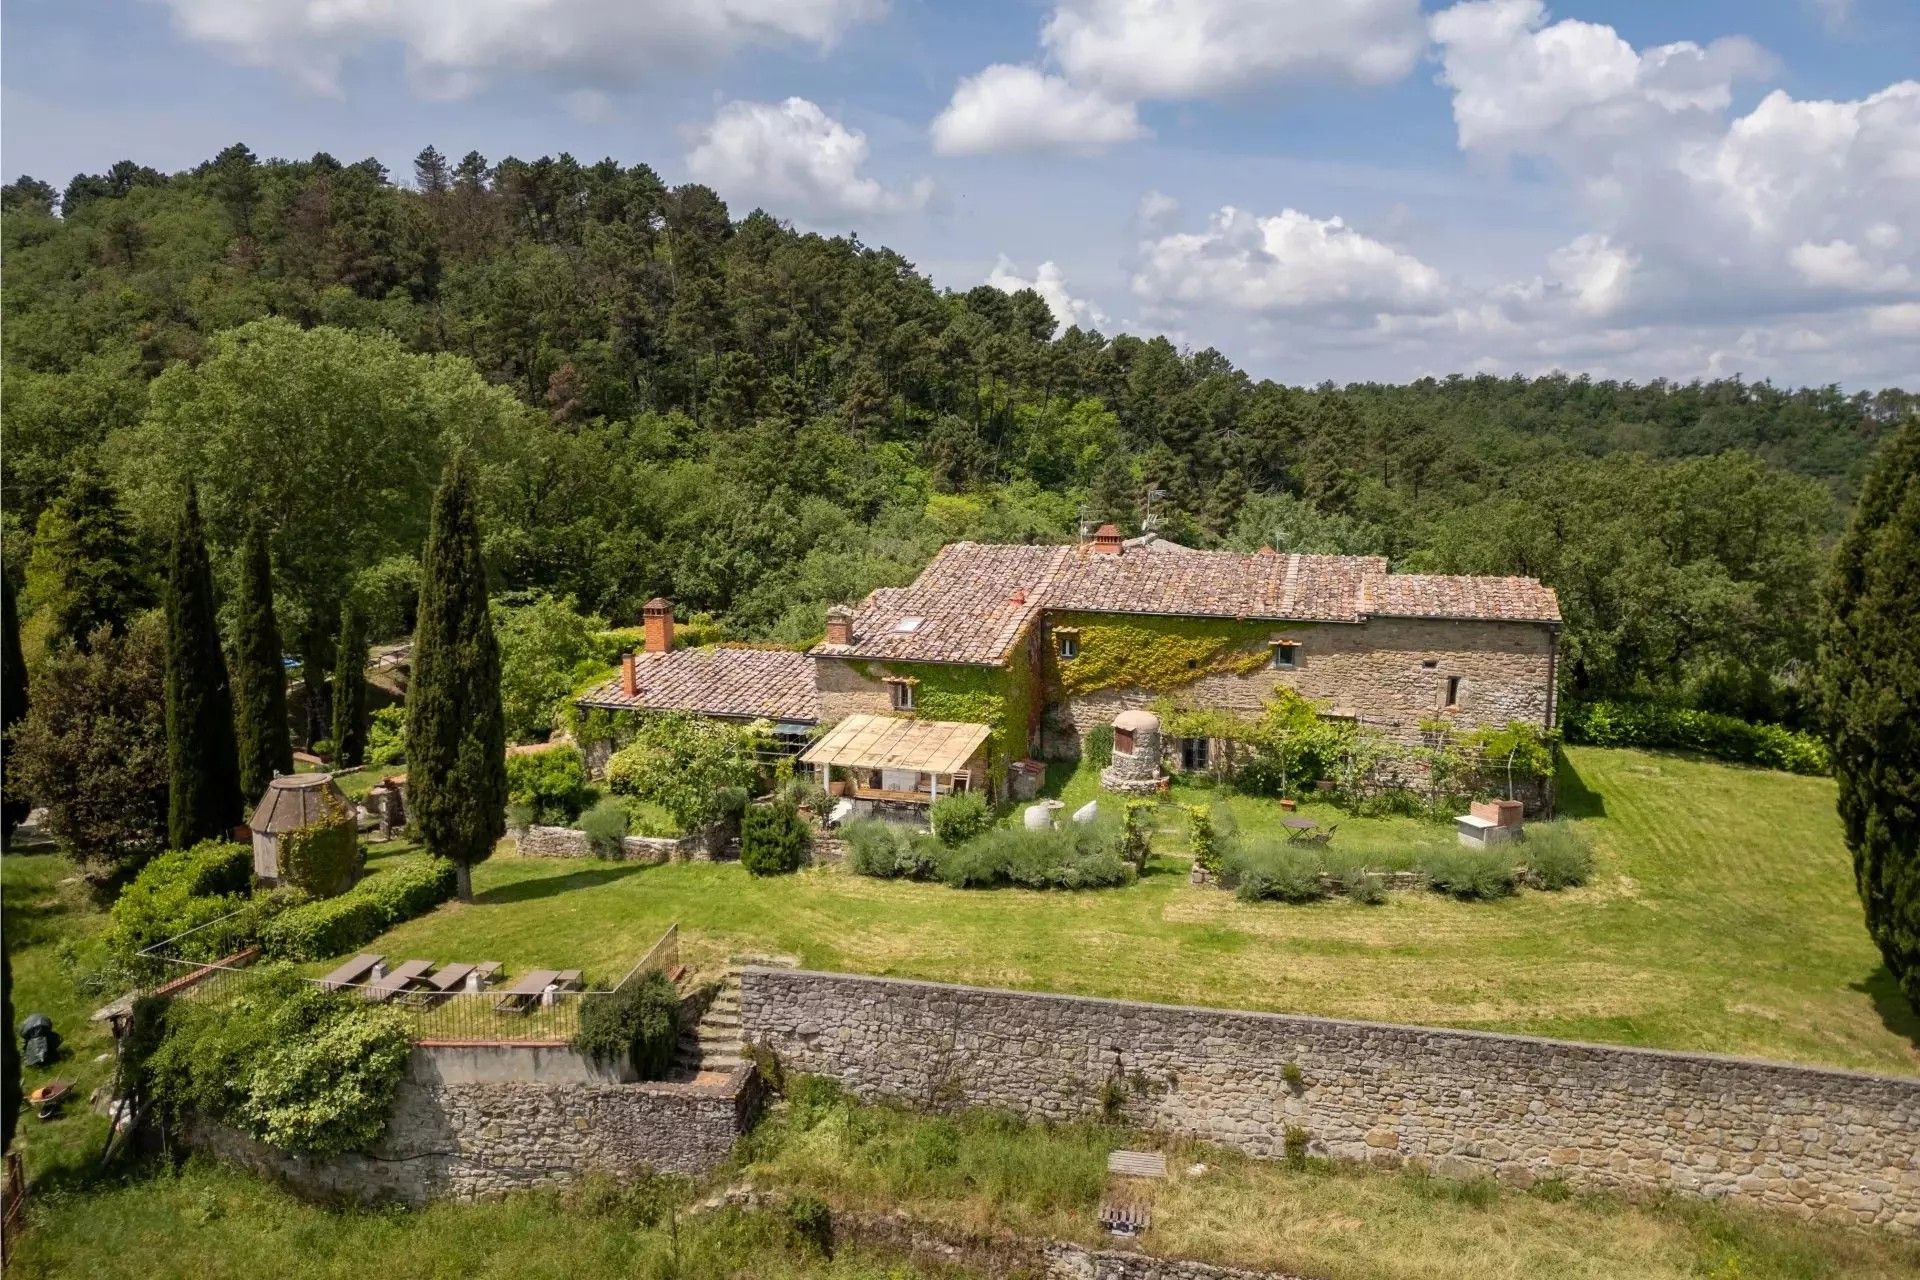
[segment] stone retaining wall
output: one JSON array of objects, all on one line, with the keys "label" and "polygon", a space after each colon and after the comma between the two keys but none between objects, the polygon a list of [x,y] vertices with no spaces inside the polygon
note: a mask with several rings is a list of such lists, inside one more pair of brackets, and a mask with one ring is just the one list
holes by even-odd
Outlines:
[{"label": "stone retaining wall", "polygon": [[1183,1259],[1165,1258],[1129,1249],[1095,1249],[1071,1242],[1032,1239],[996,1231],[965,1231],[911,1217],[903,1213],[881,1214],[834,1212],[831,1218],[835,1243],[849,1241],[943,1265],[961,1267],[990,1276],[1040,1277],[1044,1280],[1307,1280],[1297,1274],[1254,1270]]},{"label": "stone retaining wall", "polygon": [[775,1051],[788,1071],[831,1075],[860,1097],[1000,1108],[1056,1122],[1098,1114],[1109,1085],[1117,1086],[1128,1122],[1279,1158],[1288,1128],[1306,1129],[1314,1153],[1390,1164],[1410,1163],[1450,1176],[1493,1174],[1522,1185],[1544,1177],[1632,1191],[1676,1190],[1920,1235],[1920,1081],[1734,1059],[1445,1030],[982,989],[757,967],[742,974],[742,1035]]},{"label": "stone retaining wall", "polygon": [[[655,863],[674,861],[717,861],[712,843],[703,834],[675,838],[628,836],[623,839],[621,860]],[[603,856],[594,852],[585,831],[555,826],[532,825],[515,836],[521,856],[561,858]],[[723,848],[719,857],[726,856]]]},{"label": "stone retaining wall", "polygon": [[332,1201],[393,1202],[416,1206],[441,1198],[469,1199],[564,1182],[595,1170],[622,1177],[642,1169],[689,1174],[708,1171],[726,1160],[738,1135],[749,1126],[758,1095],[751,1068],[742,1067],[717,1084],[647,1083],[445,1083],[431,1049],[416,1049],[397,1093],[387,1132],[369,1152],[325,1159],[288,1155],[227,1127],[197,1122],[189,1127],[188,1142],[240,1166],[279,1179],[301,1194]]}]

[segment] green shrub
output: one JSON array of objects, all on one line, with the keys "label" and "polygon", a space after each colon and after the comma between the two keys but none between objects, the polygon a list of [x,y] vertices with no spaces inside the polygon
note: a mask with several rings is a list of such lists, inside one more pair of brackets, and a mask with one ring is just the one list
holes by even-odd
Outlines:
[{"label": "green shrub", "polygon": [[930,808],[929,821],[934,835],[947,847],[958,847],[981,835],[992,824],[992,813],[985,799],[975,792],[957,792],[938,798]]},{"label": "green shrub", "polygon": [[365,761],[368,766],[385,767],[405,762],[406,711],[401,705],[381,708],[373,712],[369,720]]},{"label": "green shrub", "polygon": [[1224,865],[1226,878],[1234,883],[1236,896],[1243,901],[1275,900],[1293,903],[1312,902],[1329,896],[1320,876],[1321,862],[1315,851],[1281,845],[1259,845],[1236,849]]},{"label": "green shrub", "polygon": [[511,754],[506,759],[509,806],[522,806],[531,812],[533,822],[550,825],[567,825],[575,819],[587,805],[590,793],[584,755],[572,745],[560,745],[542,751]]},{"label": "green shrub", "polygon": [[985,888],[1010,885],[1032,888],[1083,889],[1131,884],[1138,874],[1134,866],[1119,854],[1119,830],[1110,820],[1090,823],[1069,823],[1058,829],[993,828],[966,846],[946,851],[940,858],[939,879],[955,888]]},{"label": "green shrub", "polygon": [[611,993],[584,997],[580,1013],[580,1027],[570,1044],[575,1050],[600,1063],[628,1062],[641,1080],[663,1079],[671,1068],[678,1040],[680,998],[673,985],[660,972],[650,972]]},{"label": "green shrub", "polygon": [[1526,843],[1521,846],[1521,853],[1542,889],[1568,889],[1593,879],[1593,848],[1582,831],[1570,822],[1563,821],[1541,822],[1526,828]]},{"label": "green shrub", "polygon": [[1115,741],[1114,728],[1110,725],[1096,725],[1081,736],[1081,759],[1084,766],[1095,769],[1104,769],[1111,765]]},{"label": "green shrub", "polygon": [[1210,806],[1190,805],[1186,807],[1189,820],[1189,846],[1195,862],[1201,869],[1217,876],[1224,870],[1224,853],[1216,837],[1215,816]]},{"label": "green shrub", "polygon": [[639,725],[631,742],[612,755],[607,765],[607,784],[614,793],[650,801],[664,808],[686,832],[700,831],[740,813],[761,768],[754,753],[763,736],[756,728],[742,728],[687,714],[674,713],[649,716]]},{"label": "green shrub", "polygon": [[610,859],[619,859],[623,853],[623,840],[629,832],[630,820],[627,806],[618,797],[603,797],[579,818],[579,829],[585,834],[590,849],[595,855]]},{"label": "green shrub", "polygon": [[937,877],[942,846],[932,837],[902,825],[874,819],[861,819],[845,823],[839,830],[848,847],[848,865],[855,873],[878,878],[932,879]]},{"label": "green shrub", "polygon": [[380,1137],[410,1050],[409,1025],[397,1010],[370,1006],[348,994],[324,992],[281,965],[246,975],[230,992],[215,998],[168,1002],[161,1013],[157,1038],[139,1065],[140,1088],[154,1104],[162,1123],[174,1129],[191,1114],[232,1125],[281,1150],[323,1156],[364,1149]]},{"label": "green shrub", "polygon": [[1602,746],[1682,749],[1740,763],[1750,763],[1796,773],[1816,775],[1830,772],[1827,746],[1819,737],[1773,724],[1748,722],[1732,716],[1654,701],[1599,701],[1569,704],[1563,711],[1562,728],[1567,741]]},{"label": "green shrub", "polygon": [[805,862],[812,840],[812,829],[789,802],[777,801],[769,804],[749,806],[744,813],[741,824],[741,864],[748,873],[761,876],[792,873]]},{"label": "green shrub", "polygon": [[395,925],[424,913],[453,895],[456,881],[453,863],[435,858],[385,869],[362,880],[348,893],[284,910],[261,930],[261,941],[269,957],[291,960],[316,960],[342,954],[370,940]]},{"label": "green shrub", "polygon": [[1427,857],[1425,868],[1434,889],[1463,900],[1493,900],[1511,895],[1514,890],[1517,864],[1512,845],[1504,845],[1479,850],[1462,848]]},{"label": "green shrub", "polygon": [[1126,801],[1123,811],[1120,854],[1140,870],[1144,870],[1151,854],[1150,840],[1152,819],[1157,807],[1154,801],[1140,800]]},{"label": "green shrub", "polygon": [[815,1196],[802,1194],[789,1201],[785,1211],[788,1225],[797,1240],[815,1251],[825,1255],[831,1253],[833,1233],[831,1215],[827,1205]]},{"label": "green shrub", "polygon": [[231,929],[210,930],[200,927],[245,906],[252,881],[252,849],[244,844],[206,840],[187,849],[170,851],[153,858],[122,891],[111,909],[107,945],[114,958],[131,964],[140,951],[190,930],[200,930],[179,942],[171,952],[178,958],[205,961],[229,954],[231,950],[215,950],[232,940]]}]

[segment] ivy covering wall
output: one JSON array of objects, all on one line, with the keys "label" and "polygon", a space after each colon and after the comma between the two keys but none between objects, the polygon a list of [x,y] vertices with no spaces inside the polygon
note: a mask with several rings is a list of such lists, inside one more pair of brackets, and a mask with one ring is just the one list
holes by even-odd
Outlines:
[{"label": "ivy covering wall", "polygon": [[1071,698],[1109,689],[1136,687],[1157,692],[1170,691],[1212,674],[1251,674],[1271,665],[1272,651],[1268,643],[1274,634],[1290,629],[1290,624],[1273,621],[1059,612],[1051,617],[1052,630],[1078,629],[1078,656],[1062,661],[1055,642],[1047,647],[1044,674],[1051,699]]},{"label": "ivy covering wall", "polygon": [[996,786],[1004,779],[1008,762],[1028,756],[1028,733],[1035,692],[1027,643],[1017,644],[1005,667],[903,662],[855,662],[848,664],[865,679],[905,678],[914,681],[914,711],[904,714],[920,719],[986,724],[992,731],[988,741],[989,770]]}]

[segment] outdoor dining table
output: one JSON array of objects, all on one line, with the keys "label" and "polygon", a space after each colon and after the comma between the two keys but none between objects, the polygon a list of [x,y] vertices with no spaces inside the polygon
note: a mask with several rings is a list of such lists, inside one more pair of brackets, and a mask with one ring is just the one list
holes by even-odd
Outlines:
[{"label": "outdoor dining table", "polygon": [[1291,830],[1292,834],[1288,838],[1290,842],[1297,840],[1306,833],[1313,831],[1318,827],[1318,823],[1312,819],[1304,817],[1287,817],[1280,820],[1280,825]]}]

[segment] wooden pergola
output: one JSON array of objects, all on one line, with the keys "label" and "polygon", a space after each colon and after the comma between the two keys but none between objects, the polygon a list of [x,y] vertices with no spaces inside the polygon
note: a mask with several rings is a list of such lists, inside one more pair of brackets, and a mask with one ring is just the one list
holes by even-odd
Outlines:
[{"label": "wooden pergola", "polygon": [[942,794],[969,789],[984,774],[986,744],[992,730],[982,724],[901,718],[857,713],[839,722],[800,756],[802,762],[815,766],[823,785],[829,783],[832,769],[842,770],[854,798],[887,802],[929,805]]}]

